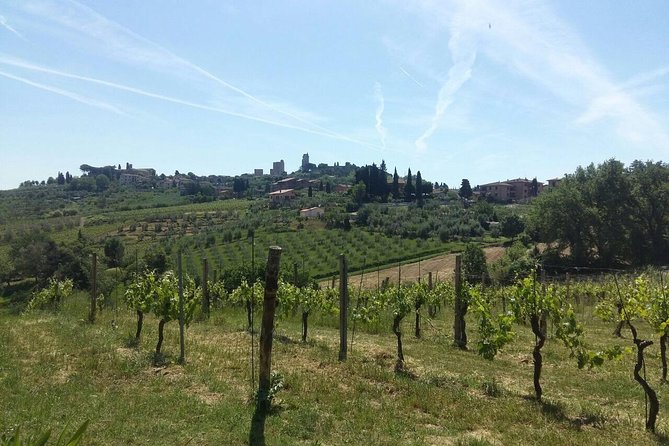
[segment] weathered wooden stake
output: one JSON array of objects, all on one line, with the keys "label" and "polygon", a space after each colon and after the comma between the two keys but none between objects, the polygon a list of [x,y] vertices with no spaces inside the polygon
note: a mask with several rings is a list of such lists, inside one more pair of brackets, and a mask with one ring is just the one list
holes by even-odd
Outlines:
[{"label": "weathered wooden stake", "polygon": [[97,282],[97,254],[93,252],[92,257],[91,284],[91,300],[90,305],[89,322],[94,323],[96,318]]},{"label": "weathered wooden stake", "polygon": [[454,344],[458,347],[463,350],[467,348],[467,341],[465,319],[465,315],[467,311],[467,304],[463,298],[462,293],[462,282],[461,259],[461,254],[456,255],[454,285],[455,283],[455,297],[454,308],[455,312],[454,323]]},{"label": "weathered wooden stake", "polygon": [[262,321],[260,339],[260,351],[258,405],[264,405],[263,409],[267,411],[269,407],[268,395],[270,387],[271,361],[274,321],[276,305],[276,298],[278,286],[278,277],[281,252],[281,248],[277,246],[271,246],[269,250],[266,272]]},{"label": "weathered wooden stake", "polygon": [[182,257],[181,252],[178,253],[177,262],[178,285],[179,291],[179,316],[180,338],[180,356],[178,362],[182,364],[185,362],[185,331],[184,327],[185,323],[184,306],[183,281],[182,266]]},{"label": "weathered wooden stake", "polygon": [[279,246],[271,246],[269,250],[266,272],[266,283],[263,304],[263,310],[260,343],[260,364],[259,385],[255,410],[251,422],[249,441],[250,446],[265,446],[265,421],[270,409],[269,393],[271,384],[271,358],[275,311],[276,307],[276,297],[278,286],[278,278],[281,250]]},{"label": "weathered wooden stake", "polygon": [[[434,318],[436,317],[437,309],[435,305],[434,304],[430,304],[429,306],[428,304],[428,314],[430,318]],[[428,290],[432,291],[433,287],[433,280],[432,271],[428,272]]]},{"label": "weathered wooden stake", "polygon": [[347,261],[345,255],[341,253],[340,258],[340,314],[339,323],[340,339],[339,360],[344,362],[347,358],[347,324],[348,302],[348,270]]},{"label": "weathered wooden stake", "polygon": [[208,318],[210,314],[210,303],[208,289],[208,258],[203,258],[203,269],[202,292],[202,302],[203,314],[205,318]]}]

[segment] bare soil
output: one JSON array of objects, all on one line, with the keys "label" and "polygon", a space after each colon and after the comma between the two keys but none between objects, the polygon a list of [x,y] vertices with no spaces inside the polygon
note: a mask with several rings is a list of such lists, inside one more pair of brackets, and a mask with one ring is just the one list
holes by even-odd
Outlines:
[{"label": "bare soil", "polygon": [[[433,281],[449,281],[453,280],[456,254],[448,254],[441,256],[435,257],[417,262],[404,264],[393,267],[349,276],[349,287],[353,287],[357,288],[361,286],[367,289],[376,288],[385,278],[389,278],[390,283],[396,284],[400,276],[402,282],[413,282],[418,281],[419,277],[423,280],[428,280],[428,276],[431,271]],[[506,248],[500,247],[486,247],[484,251],[488,262],[492,262],[498,260],[503,254]],[[322,281],[320,286],[332,286],[332,281]],[[336,278],[334,286],[338,286],[338,278]]]}]

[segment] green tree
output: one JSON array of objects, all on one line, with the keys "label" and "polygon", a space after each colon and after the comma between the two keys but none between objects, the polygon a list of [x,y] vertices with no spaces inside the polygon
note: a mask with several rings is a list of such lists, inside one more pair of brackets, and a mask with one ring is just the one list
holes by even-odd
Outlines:
[{"label": "green tree", "polygon": [[502,235],[514,239],[525,230],[525,224],[521,218],[518,214],[512,213],[503,218],[501,223],[501,227]]},{"label": "green tree", "polygon": [[462,271],[464,280],[468,283],[473,284],[482,282],[487,273],[487,267],[485,253],[481,247],[477,244],[472,243],[468,243],[462,255]]},{"label": "green tree", "polygon": [[31,230],[20,235],[12,240],[10,247],[10,257],[13,261],[16,273],[24,277],[33,277],[44,284],[46,279],[54,275],[59,266],[60,255],[58,247],[55,242],[47,237],[43,232],[36,230]]},{"label": "green tree", "polygon": [[592,263],[608,266],[629,263],[635,251],[631,242],[630,233],[641,239],[645,235],[645,231],[641,230],[635,215],[635,197],[633,193],[634,182],[622,164],[615,160],[609,160],[596,167],[592,164],[585,168],[579,167],[574,174],[565,176],[559,187],[542,194],[534,201],[529,214],[529,233],[535,241],[554,244],[558,253],[562,253],[568,247],[572,263],[582,265]]},{"label": "green tree", "polygon": [[108,189],[110,184],[110,180],[109,179],[106,175],[102,174],[95,176],[95,180],[96,188],[98,192],[102,192]]},{"label": "green tree", "polygon": [[150,270],[154,270],[160,274],[164,273],[170,266],[170,262],[168,257],[163,247],[159,245],[149,248],[144,255],[143,258],[146,268]]},{"label": "green tree", "polygon": [[423,195],[423,191],[424,187],[421,174],[419,170],[416,175],[416,184],[415,188],[416,192],[417,203],[419,207],[422,207],[424,203]]},{"label": "green tree", "polygon": [[462,179],[461,186],[459,190],[459,194],[461,198],[469,199],[472,197],[473,193],[468,179]]},{"label": "green tree", "polygon": [[399,199],[400,194],[399,187],[399,178],[397,173],[397,169],[395,168],[394,170],[392,183],[391,192],[393,199]]},{"label": "green tree", "polygon": [[408,170],[406,183],[404,189],[404,195],[405,201],[409,202],[412,201],[414,194],[415,190],[413,185],[413,181],[410,167]]},{"label": "green tree", "polygon": [[104,247],[104,254],[106,258],[106,262],[109,267],[112,268],[120,267],[122,265],[125,249],[124,245],[120,238],[116,237],[112,237],[105,240]]},{"label": "green tree", "polygon": [[632,217],[633,225],[630,231],[630,241],[632,258],[635,263],[666,263],[669,259],[669,166],[660,162],[655,163],[651,161],[643,162],[634,160],[629,169],[630,180],[632,188]]},{"label": "green tree", "polygon": [[6,283],[7,286],[9,286],[11,280],[15,275],[13,263],[8,258],[4,256],[0,256],[0,283]]}]

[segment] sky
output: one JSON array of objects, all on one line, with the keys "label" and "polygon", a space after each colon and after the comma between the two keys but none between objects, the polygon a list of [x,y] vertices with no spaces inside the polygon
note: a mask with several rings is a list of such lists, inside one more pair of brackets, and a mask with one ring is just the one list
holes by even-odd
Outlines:
[{"label": "sky", "polygon": [[385,162],[390,172],[421,171],[422,178],[458,187],[464,177],[473,185],[520,177],[543,181],[573,172],[578,167],[614,158],[627,163],[636,159],[667,161],[669,148],[669,3],[665,0],[616,1],[604,0],[425,0],[294,0],[236,1],[214,0],[0,0],[0,189],[16,188],[23,180],[44,180],[63,171],[80,176],[80,164],[150,167],[169,175],[176,170],[203,175],[235,175],[261,168],[268,173],[273,161],[284,160],[287,172],[299,169],[303,153],[309,153],[311,163],[351,162],[360,165]]}]

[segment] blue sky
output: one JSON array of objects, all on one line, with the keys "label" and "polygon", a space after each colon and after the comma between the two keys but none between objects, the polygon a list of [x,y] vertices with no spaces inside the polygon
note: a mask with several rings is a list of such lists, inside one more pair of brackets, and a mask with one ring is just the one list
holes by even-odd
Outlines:
[{"label": "blue sky", "polygon": [[200,174],[237,174],[271,166],[272,161],[285,159],[287,171],[298,169],[302,153],[309,152],[312,163],[352,162],[359,165],[385,160],[390,169],[421,171],[423,178],[458,186],[463,177],[477,184],[518,177],[536,177],[541,181],[573,172],[576,167],[614,157],[626,163],[635,159],[667,161],[669,144],[669,1],[642,0],[637,2],[509,0],[361,1],[290,1],[148,0],[136,1],[0,0],[0,190],[16,187],[23,179],[45,179],[65,170],[77,175],[81,164],[101,165],[130,163],[169,174],[176,170]]}]

